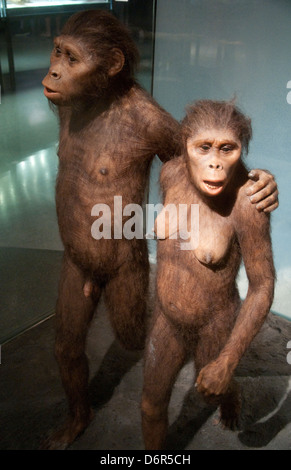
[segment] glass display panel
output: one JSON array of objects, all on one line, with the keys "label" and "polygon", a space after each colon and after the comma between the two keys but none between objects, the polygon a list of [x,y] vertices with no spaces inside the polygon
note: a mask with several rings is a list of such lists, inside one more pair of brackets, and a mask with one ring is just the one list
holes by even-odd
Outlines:
[{"label": "glass display panel", "polygon": [[130,0],[129,2],[103,1],[86,2],[38,1],[9,2],[9,8],[5,9],[4,2],[0,0],[1,9],[0,36],[0,84],[1,88],[0,121],[1,138],[0,146],[0,296],[2,303],[0,323],[0,345],[9,340],[33,325],[53,314],[57,295],[57,287],[63,248],[58,231],[55,204],[55,185],[58,163],[56,152],[58,139],[58,118],[51,110],[43,93],[42,80],[48,69],[54,37],[59,34],[64,23],[75,11],[87,9],[102,9],[111,10],[131,31],[140,53],[140,67],[137,77],[139,82],[150,92],[152,85],[153,43],[153,1]]},{"label": "glass display panel", "polygon": [[86,0],[31,0],[6,0],[6,8],[8,9],[17,8],[21,9],[22,8],[31,8],[48,7],[59,6],[63,5],[94,4],[109,3],[109,0],[92,0],[94,1]]},{"label": "glass display panel", "polygon": [[[271,0],[238,0],[234,1],[208,0],[158,0],[157,5],[156,20],[154,94],[159,103],[178,119],[183,117],[186,104],[201,98],[228,100],[236,96],[238,105],[251,117],[254,134],[245,164],[250,168],[266,168],[275,175],[280,194],[280,207],[272,213],[272,238],[277,280],[273,310],[291,320],[291,256],[290,245],[291,223],[290,182],[291,166],[289,152],[291,144],[291,101],[290,97],[291,81],[290,65],[291,61],[290,35],[291,27],[291,2]],[[154,199],[158,196],[155,183],[158,179],[158,169],[152,176],[152,194]],[[242,296],[246,293],[247,279],[242,271],[240,281]]]}]

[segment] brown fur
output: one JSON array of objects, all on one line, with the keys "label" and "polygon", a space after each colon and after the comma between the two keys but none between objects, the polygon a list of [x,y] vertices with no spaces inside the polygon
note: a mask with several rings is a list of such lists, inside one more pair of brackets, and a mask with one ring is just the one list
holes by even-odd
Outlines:
[{"label": "brown fur", "polygon": [[180,152],[180,125],[164,110],[137,84],[134,77],[138,56],[137,49],[124,26],[110,13],[103,11],[86,11],[74,15],[66,24],[60,37],[56,38],[49,71],[43,82],[46,97],[57,107],[60,122],[59,169],[56,190],[56,205],[60,232],[65,251],[56,311],[57,328],[56,341],[56,354],[65,391],[69,400],[70,414],[67,424],[43,445],[47,448],[65,448],[86,428],[92,417],[88,399],[88,365],[84,350],[88,328],[102,291],[104,292],[113,329],[117,337],[126,348],[143,348],[146,331],[145,316],[149,269],[146,240],[107,239],[95,240],[91,235],[91,229],[94,219],[91,214],[93,206],[98,203],[109,204],[113,218],[113,196],[123,196],[123,206],[129,203],[142,204],[151,162],[156,154],[165,162]]},{"label": "brown fur", "polygon": [[[163,165],[161,176],[161,184],[164,196],[164,204],[199,204],[200,238],[202,244],[211,226],[212,238],[209,245],[204,246],[204,252],[197,250],[181,251],[180,240],[166,238],[158,241],[158,264],[156,302],[153,324],[148,338],[145,358],[144,385],[142,403],[143,431],[146,449],[161,449],[165,442],[167,427],[167,410],[172,388],[178,373],[189,355],[193,356],[196,370],[196,385],[199,392],[203,393],[208,402],[220,404],[221,418],[225,425],[232,428],[237,422],[240,409],[240,400],[237,386],[232,377],[238,362],[259,330],[272,304],[275,275],[272,256],[268,214],[257,211],[244,195],[249,184],[246,170],[240,161],[227,188],[221,195],[211,198],[203,196],[193,183],[189,173],[189,156],[185,154]],[[245,301],[241,304],[235,280],[243,257],[249,281],[249,289]],[[182,132],[186,140],[198,131],[214,125],[212,117],[206,120],[206,112],[200,128],[198,120],[193,132],[189,124],[191,117],[187,116]],[[208,109],[214,114],[219,112],[217,103],[203,102],[188,111],[201,116],[201,107],[205,103],[204,111]],[[243,118],[237,121],[233,114],[227,128],[242,127],[249,121]],[[213,253],[221,243],[226,244],[223,256],[213,262]],[[246,149],[251,135],[249,131],[249,136],[244,143]],[[221,103],[223,107],[233,106]]]},{"label": "brown fur", "polygon": [[[91,235],[91,229],[94,219],[91,214],[92,207],[99,202],[110,206],[113,219],[113,206],[114,196],[122,196],[123,207],[129,203],[142,204],[151,162],[157,153],[164,162],[180,151],[175,137],[180,125],[152,99],[133,79],[133,73],[136,63],[136,48],[122,25],[111,15],[105,12],[86,12],[76,15],[68,23],[52,55],[50,72],[44,80],[45,89],[60,92],[58,99],[52,98],[53,103],[57,105],[60,119],[59,168],[56,189],[56,203],[60,234],[65,248],[64,262],[61,275],[56,313],[57,328],[56,335],[56,354],[64,387],[69,403],[70,416],[64,428],[52,435],[44,445],[45,448],[65,448],[87,426],[92,417],[88,399],[88,365],[84,350],[88,327],[103,290],[112,326],[117,337],[126,349],[143,349],[146,332],[146,308],[149,268],[146,240],[136,239],[94,239]],[[68,50],[73,43],[79,61],[85,60],[91,77],[83,76],[79,84],[79,64],[67,62]],[[125,56],[125,65],[121,71],[112,76],[115,64],[112,58],[117,48]],[[64,53],[59,50],[63,45],[64,38],[66,46]],[[94,61],[99,63],[94,70]],[[99,79],[103,85],[100,90]]]}]

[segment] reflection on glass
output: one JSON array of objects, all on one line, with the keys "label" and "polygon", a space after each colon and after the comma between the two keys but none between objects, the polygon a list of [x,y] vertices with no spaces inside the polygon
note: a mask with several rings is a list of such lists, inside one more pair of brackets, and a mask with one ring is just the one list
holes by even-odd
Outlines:
[{"label": "reflection on glass", "polygon": [[92,4],[105,3],[109,3],[109,0],[91,0],[93,1],[87,0],[7,0],[7,8],[17,8],[38,7],[57,6],[75,4]]},{"label": "reflection on glass", "polygon": [[[99,8],[110,9],[113,3],[115,15],[132,30],[132,35],[140,51],[141,61],[138,77],[138,81],[150,92],[152,81],[152,61],[153,43],[152,28],[153,0],[124,2],[72,0],[68,2],[59,0],[47,1],[7,0],[8,8],[5,12],[5,0],[0,0],[0,6],[3,6],[3,16],[7,15],[9,21],[2,21],[7,28],[6,35],[2,34],[1,63],[1,82],[2,96],[0,108],[0,127],[1,131],[0,164],[0,272],[12,272],[11,277],[5,276],[5,282],[1,281],[0,295],[2,303],[0,326],[1,338],[11,337],[47,315],[54,307],[56,296],[55,288],[59,273],[59,265],[63,249],[58,230],[55,203],[55,185],[58,162],[56,147],[58,136],[58,119],[49,108],[43,93],[42,79],[47,73],[54,36],[58,35],[67,18],[75,11],[88,8]],[[43,274],[43,284],[39,286],[40,270]],[[31,291],[37,295],[32,299]],[[18,283],[19,291],[14,287]]]},{"label": "reflection on glass", "polygon": [[[1,223],[0,246],[13,246],[30,247],[48,249],[62,249],[62,245],[60,244],[56,221],[54,194],[54,189],[58,163],[57,159],[55,146],[38,151],[12,166],[10,170],[0,176],[0,217]],[[47,234],[51,235],[46,240]]]}]

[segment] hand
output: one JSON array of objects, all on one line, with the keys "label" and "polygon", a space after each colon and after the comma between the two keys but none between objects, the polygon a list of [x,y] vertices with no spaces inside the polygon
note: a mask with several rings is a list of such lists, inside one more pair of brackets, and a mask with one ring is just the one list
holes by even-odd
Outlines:
[{"label": "hand", "polygon": [[276,182],[273,175],[266,170],[255,169],[250,171],[248,175],[255,183],[249,187],[247,194],[249,196],[252,203],[256,204],[256,208],[261,211],[269,213],[276,209],[279,206],[278,197],[279,192],[278,191]]},{"label": "hand", "polygon": [[232,375],[232,372],[225,362],[217,360],[210,363],[203,368],[202,369],[199,374],[195,386],[197,387],[197,391],[201,393],[206,396],[215,395],[220,395],[226,393],[230,383]]}]

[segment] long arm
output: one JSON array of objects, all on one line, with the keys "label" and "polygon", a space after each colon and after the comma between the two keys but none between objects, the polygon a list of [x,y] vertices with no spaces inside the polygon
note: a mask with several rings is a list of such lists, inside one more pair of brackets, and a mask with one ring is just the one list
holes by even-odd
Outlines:
[{"label": "long arm", "polygon": [[249,282],[248,293],[239,311],[235,325],[229,339],[216,360],[212,362],[202,369],[197,380],[198,390],[206,395],[213,394],[218,395],[226,392],[233,373],[241,358],[260,329],[269,311],[273,300],[275,273],[273,262],[268,214],[258,212],[253,206],[248,207],[244,200],[243,206],[235,218],[236,230]]},{"label": "long arm", "polygon": [[172,116],[165,112],[161,113],[160,130],[161,128],[160,134],[157,140],[157,147],[158,149],[157,154],[161,161],[165,162],[181,154],[180,128],[180,125]]},{"label": "long arm", "polygon": [[159,239],[165,239],[170,238],[176,234],[177,234],[179,227],[184,226],[179,220],[180,215],[178,206],[183,203],[185,204],[187,200],[186,196],[184,200],[181,199],[181,186],[184,191],[188,184],[187,178],[185,178],[185,164],[182,157],[178,157],[164,164],[161,171],[160,180],[161,189],[163,194],[163,209],[156,218],[154,231]]},{"label": "long arm", "polygon": [[143,110],[143,114],[147,127],[148,137],[155,154],[159,157],[162,162],[166,162],[176,156],[180,155],[182,146],[181,144],[180,129],[180,123],[174,119],[172,115],[165,110],[152,98],[148,96],[148,100]]}]

